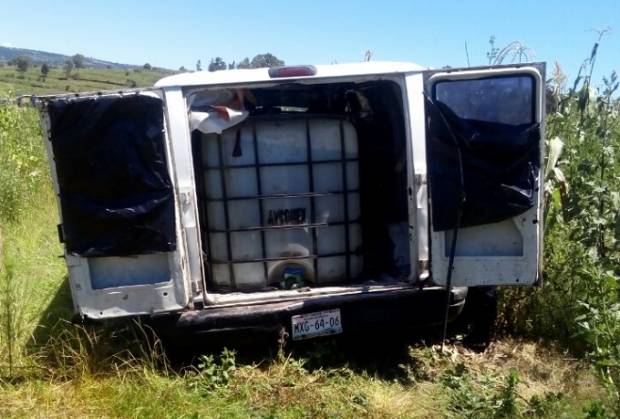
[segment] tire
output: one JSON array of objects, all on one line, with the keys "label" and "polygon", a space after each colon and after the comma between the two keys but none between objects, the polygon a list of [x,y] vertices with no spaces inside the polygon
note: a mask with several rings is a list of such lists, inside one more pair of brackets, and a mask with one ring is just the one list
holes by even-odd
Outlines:
[{"label": "tire", "polygon": [[466,335],[464,341],[465,345],[473,349],[477,349],[484,350],[492,340],[494,336],[496,322],[498,314],[497,294],[496,287],[492,286],[486,286],[484,287],[475,287],[469,288],[464,308],[459,323],[463,324]]}]

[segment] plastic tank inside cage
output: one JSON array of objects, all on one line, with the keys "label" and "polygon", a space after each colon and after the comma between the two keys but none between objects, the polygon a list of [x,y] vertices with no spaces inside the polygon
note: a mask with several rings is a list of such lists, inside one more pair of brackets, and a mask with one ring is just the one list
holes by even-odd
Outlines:
[{"label": "plastic tank inside cage", "polygon": [[344,119],[306,115],[300,116],[254,117],[219,134],[201,134],[199,144],[203,176],[206,247],[209,285],[217,291],[248,291],[273,288],[290,289],[312,286],[341,284],[358,277],[362,270],[358,148],[357,134],[353,125]]}]

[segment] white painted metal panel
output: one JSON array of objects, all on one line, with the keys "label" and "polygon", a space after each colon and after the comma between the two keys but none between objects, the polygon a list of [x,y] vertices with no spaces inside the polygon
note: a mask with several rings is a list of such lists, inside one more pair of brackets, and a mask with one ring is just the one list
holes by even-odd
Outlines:
[{"label": "white painted metal panel", "polygon": [[426,280],[429,275],[428,267],[430,256],[429,252],[428,197],[426,149],[426,119],[424,97],[424,86],[423,75],[419,73],[406,76],[406,103],[409,117],[407,122],[410,134],[408,152],[411,157],[412,165],[409,184],[410,210],[410,227],[412,236],[411,255],[412,270],[415,274],[415,280]]},{"label": "white painted metal panel", "polygon": [[[542,255],[542,190],[543,174],[542,165],[539,174],[539,188],[534,207],[516,217],[497,223],[459,229],[452,278],[452,286],[515,285],[531,285],[539,280],[539,266]],[[533,67],[490,69],[436,73],[430,79],[431,85],[439,81],[473,79],[504,75],[529,75],[534,78],[536,87],[534,101],[536,122],[540,123],[541,137],[541,154],[544,141],[544,82],[539,71]],[[433,283],[445,285],[447,277],[452,231],[431,231],[431,259]]]},{"label": "white painted metal panel", "polygon": [[323,78],[332,78],[379,75],[392,75],[396,73],[407,73],[424,71],[423,67],[413,63],[401,62],[389,62],[374,61],[370,62],[351,63],[328,65],[314,65],[317,71],[315,76],[297,77],[283,79],[270,77],[267,68],[251,69],[243,69],[211,72],[207,71],[191,72],[174,75],[163,78],[156,83],[154,87],[166,88],[180,86],[199,86],[265,82],[273,82],[296,79],[301,80],[307,80]]},{"label": "white painted metal panel", "polygon": [[[69,273],[69,281],[76,313],[93,319],[99,319],[174,311],[186,308],[190,300],[190,292],[185,264],[185,246],[179,217],[176,218],[177,251],[152,255],[138,255],[131,257],[119,257],[87,258],[65,252],[65,257]],[[51,142],[46,139],[46,147],[55,190],[58,197],[59,189]],[[176,181],[174,166],[174,157],[171,153],[169,136],[166,128],[166,143],[169,172],[174,185]],[[49,139],[50,131],[49,117],[44,113],[42,118],[44,131]],[[81,96],[74,100],[83,100],[96,99],[98,96]],[[178,197],[175,193],[176,214],[180,211]],[[161,96],[161,92],[150,91],[145,94]],[[120,93],[108,93],[115,96]],[[63,100],[72,100],[69,96]],[[57,202],[60,208],[60,197]]]},{"label": "white painted metal panel", "polygon": [[194,174],[191,139],[186,101],[181,88],[177,88],[165,89],[165,97],[168,131],[172,160],[174,164],[174,171],[179,200],[180,219],[187,258],[189,280],[191,284],[191,292],[193,297],[202,292],[203,276],[203,265],[196,193],[196,185]]}]

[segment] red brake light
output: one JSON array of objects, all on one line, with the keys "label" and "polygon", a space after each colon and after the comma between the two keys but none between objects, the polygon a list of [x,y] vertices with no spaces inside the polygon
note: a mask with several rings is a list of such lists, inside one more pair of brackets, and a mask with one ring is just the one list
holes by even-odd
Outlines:
[{"label": "red brake light", "polygon": [[301,65],[299,66],[289,66],[277,67],[269,68],[268,73],[271,78],[295,77],[310,76],[315,76],[317,71],[315,66],[309,65]]}]

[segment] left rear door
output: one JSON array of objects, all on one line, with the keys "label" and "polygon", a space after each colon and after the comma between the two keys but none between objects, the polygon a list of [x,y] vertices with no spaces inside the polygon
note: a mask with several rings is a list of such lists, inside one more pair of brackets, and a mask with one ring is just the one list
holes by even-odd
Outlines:
[{"label": "left rear door", "polygon": [[174,173],[166,128],[164,102],[159,90],[139,93],[123,94],[118,93],[79,97],[66,96],[42,100],[43,120],[47,133],[47,149],[60,211],[59,236],[64,245],[74,305],[78,314],[95,319],[173,311],[187,307],[190,298],[184,259],[185,250],[178,218],[178,205],[174,185]]}]

